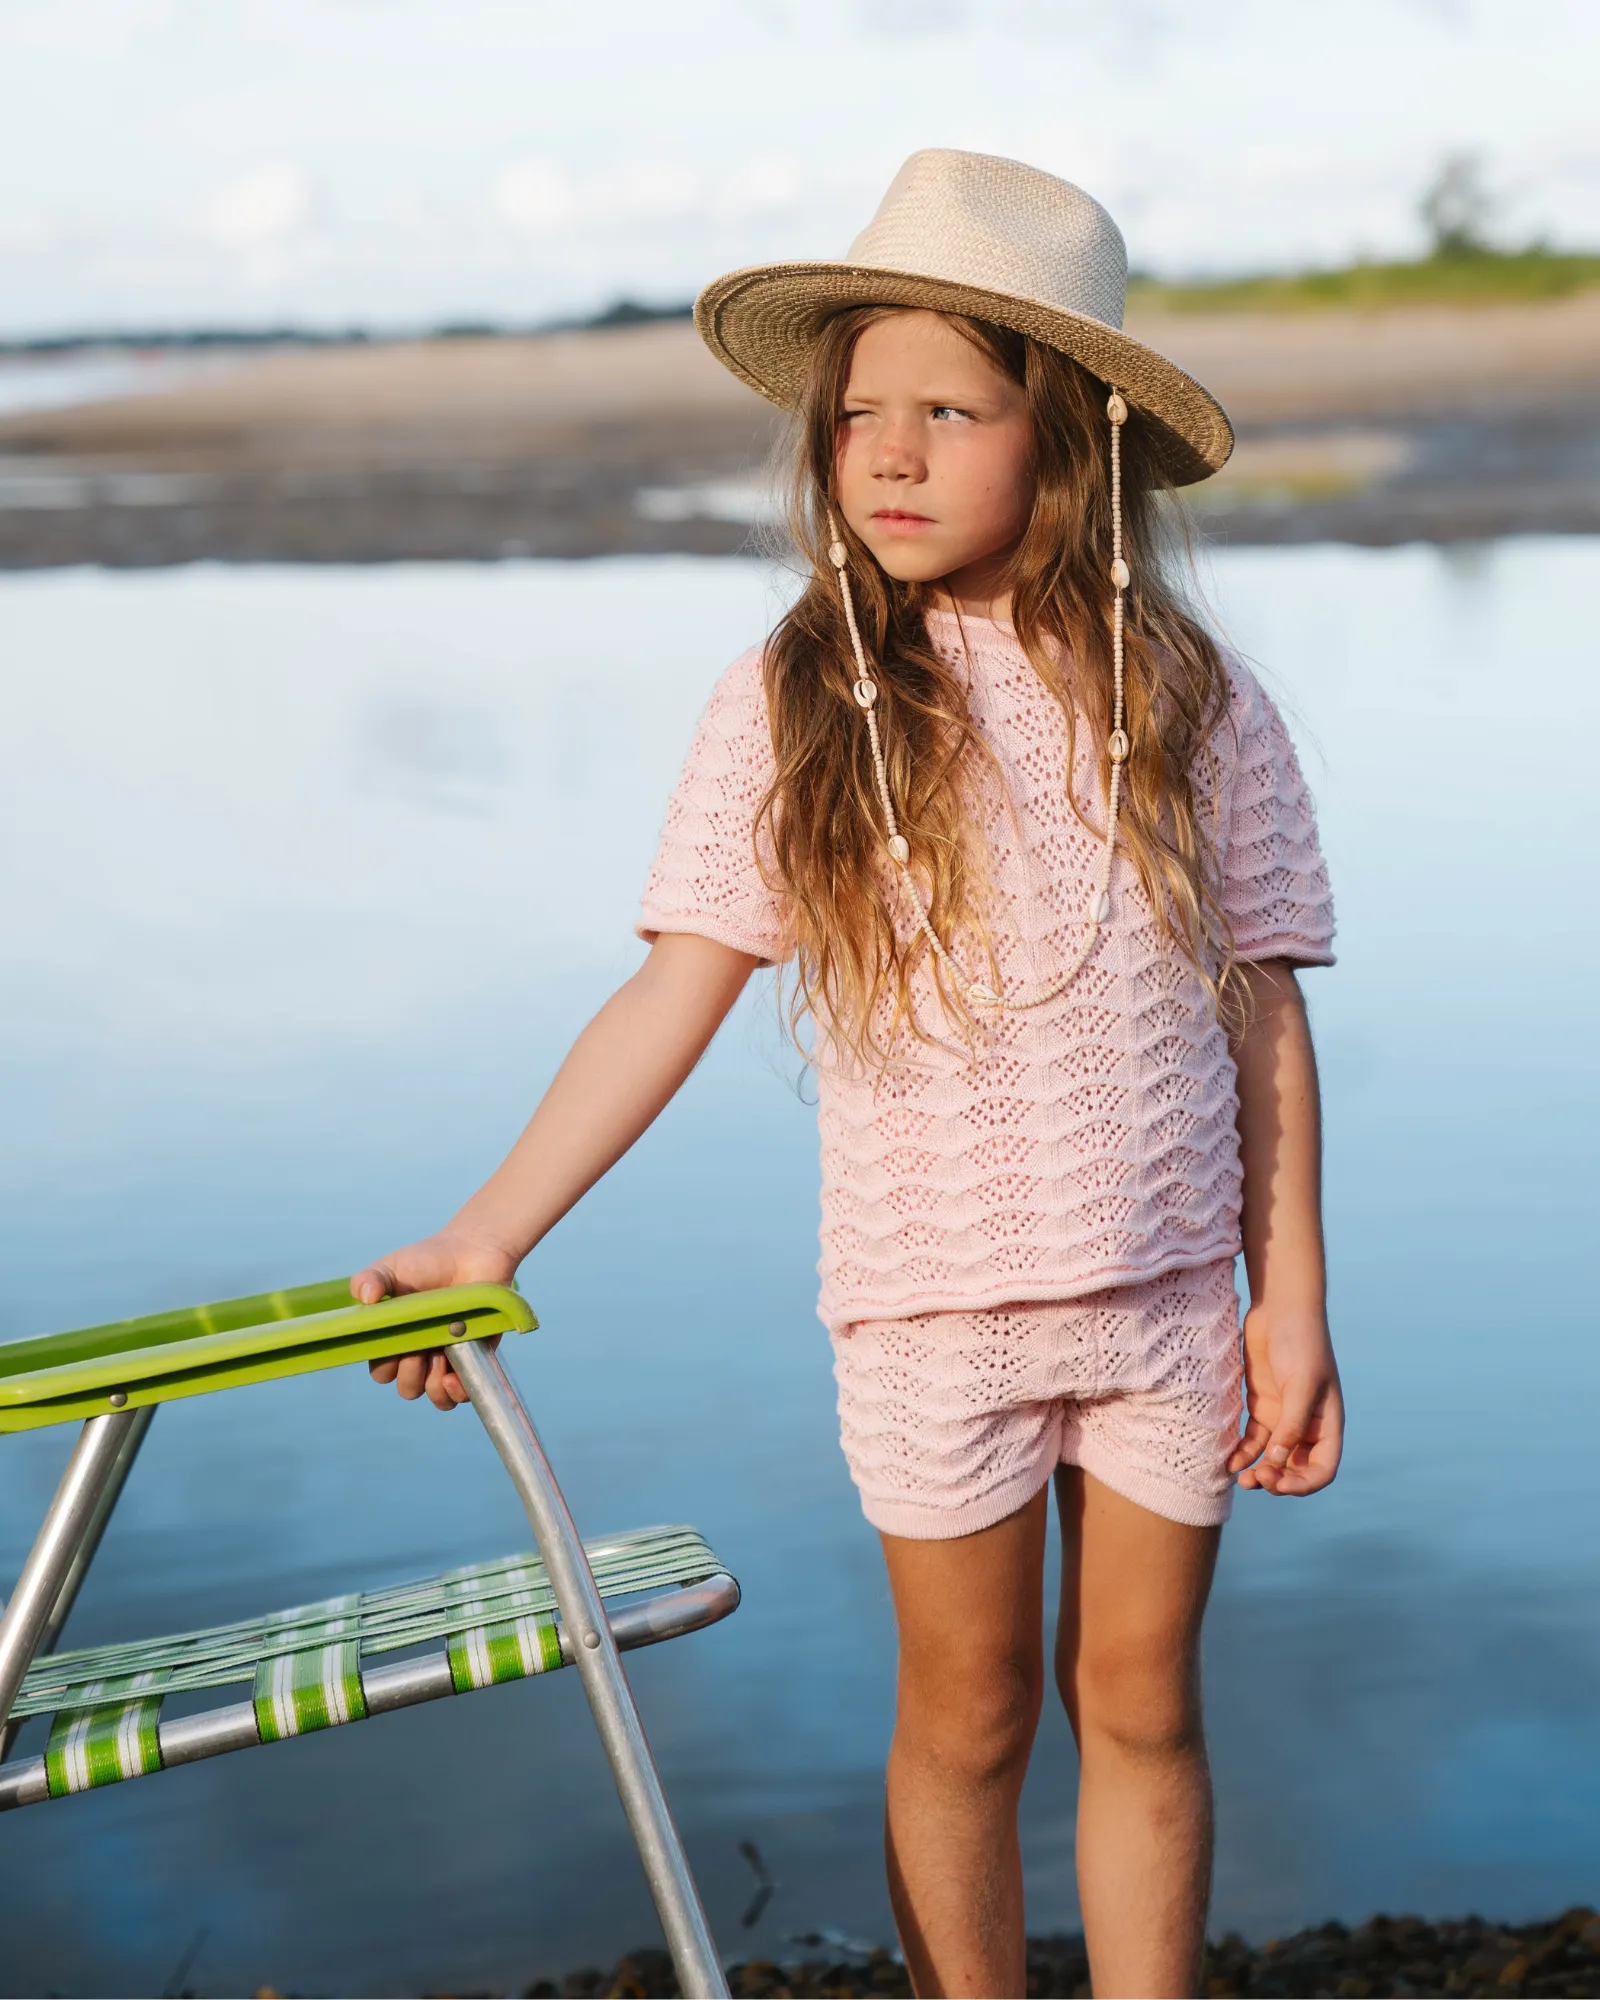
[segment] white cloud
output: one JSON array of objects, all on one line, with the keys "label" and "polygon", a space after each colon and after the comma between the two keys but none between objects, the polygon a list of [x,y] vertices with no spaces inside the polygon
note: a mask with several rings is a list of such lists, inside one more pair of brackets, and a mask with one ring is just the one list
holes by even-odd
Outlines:
[{"label": "white cloud", "polygon": [[706,207],[700,177],[692,171],[668,160],[642,163],[601,178],[592,187],[592,210],[599,220],[626,223],[674,220],[692,215]]},{"label": "white cloud", "polygon": [[1218,0],[1199,10],[1162,0],[953,0],[621,0],[579,9],[566,0],[383,0],[382,6],[299,0],[0,0],[0,71],[9,86],[0,144],[6,279],[0,330],[283,318],[406,326],[480,315],[522,321],[581,312],[623,297],[687,298],[718,270],[778,258],[839,255],[865,222],[902,157],[921,145],[955,145],[1018,156],[1077,181],[1108,204],[1142,267],[1170,272],[1289,266],[1417,244],[1416,198],[1445,151],[1476,149],[1505,205],[1506,234],[1593,242],[1597,179],[1592,90],[1600,23],[1595,0],[1353,0]]},{"label": "white cloud", "polygon": [[791,160],[763,158],[749,161],[733,169],[724,179],[716,203],[717,213],[730,217],[741,217],[791,209],[799,203],[802,192],[802,176]]},{"label": "white cloud", "polygon": [[7,25],[7,38],[19,47],[102,62],[119,62],[140,43],[164,32],[174,24],[174,0],[74,0],[65,5],[58,0],[17,7]]},{"label": "white cloud", "polygon": [[578,212],[578,202],[567,175],[556,164],[541,159],[514,163],[502,172],[495,190],[495,209],[503,221],[516,231],[532,234],[541,234],[559,230],[575,219]]},{"label": "white cloud", "polygon": [[[547,158],[515,162],[503,171],[495,186],[494,207],[503,222],[520,233],[543,235],[675,222],[710,213],[716,203],[713,189],[694,170],[670,161],[644,161],[578,180]],[[756,202],[744,198],[743,207],[769,205],[761,189],[776,182],[755,183]]]},{"label": "white cloud", "polygon": [[206,218],[211,239],[227,250],[255,252],[276,248],[298,232],[307,220],[311,209],[311,186],[299,168],[279,161],[262,166],[220,191],[210,204]]}]

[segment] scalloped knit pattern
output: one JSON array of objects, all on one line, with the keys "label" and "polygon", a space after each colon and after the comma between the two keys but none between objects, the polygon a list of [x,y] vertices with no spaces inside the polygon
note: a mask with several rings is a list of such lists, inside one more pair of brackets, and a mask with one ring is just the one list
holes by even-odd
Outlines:
[{"label": "scalloped knit pattern", "polygon": [[976,1533],[1013,1513],[1046,1483],[1058,1462],[1078,1465],[1130,1500],[1169,1519],[1204,1527],[1228,1518],[1233,1483],[1225,1464],[1239,1436],[1242,1398],[1238,1307],[1232,1258],[1071,1299],[862,1321],[832,1333],[842,1444],[868,1520],[883,1532],[920,1540]]},{"label": "scalloped knit pattern", "polygon": [[[1117,856],[1110,917],[1085,968],[1063,996],[1031,1012],[991,1014],[973,1052],[947,1033],[935,1049],[904,1036],[886,1070],[863,1073],[828,1053],[818,1059],[822,1159],[821,1316],[832,1330],[857,1322],[1082,1296],[1231,1257],[1239,1247],[1240,1178],[1235,1067],[1199,977],[1161,938],[1131,863]],[[991,936],[1006,992],[1022,998],[1045,987],[1077,951],[1098,845],[1069,805],[1066,719],[1006,627],[968,618],[963,626],[971,713],[999,768],[976,775],[976,815],[987,843]],[[639,934],[694,931],[776,964],[793,952],[782,899],[765,884],[753,835],[754,816],[774,771],[758,648],[736,660],[711,696],[671,803],[643,902]],[[1231,713],[1215,744],[1218,855],[1239,956],[1331,964],[1332,906],[1310,799],[1283,721],[1247,667],[1230,660]],[[1104,815],[1083,729],[1071,781],[1094,826]],[[940,1034],[944,1022],[931,981],[923,976],[915,996],[923,1029]],[[937,614],[929,622],[936,645],[963,659],[963,627]]]}]

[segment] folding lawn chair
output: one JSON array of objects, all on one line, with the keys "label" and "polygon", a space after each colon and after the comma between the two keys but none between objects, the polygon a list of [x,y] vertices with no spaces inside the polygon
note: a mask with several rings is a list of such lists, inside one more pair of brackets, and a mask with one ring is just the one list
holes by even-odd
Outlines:
[{"label": "folding lawn chair", "polygon": [[[53,1716],[43,1755],[0,1762],[0,1811],[575,1663],[618,1788],[685,1995],[726,1995],[721,1965],[618,1654],[712,1624],[738,1607],[739,1586],[695,1531],[660,1527],[582,1543],[532,1423],[487,1338],[538,1324],[520,1295],[505,1287],[478,1284],[355,1306],[342,1280],[71,1332],[0,1345],[0,1433],[84,1419],[64,1476],[0,1621],[0,1760],[27,1717]],[[408,1585],[336,1598],[204,1631],[56,1653],[53,1649],[159,1402],[325,1368],[450,1345],[453,1364],[526,1509],[539,1549]],[[168,1695],[249,1682],[251,1698],[163,1721]]]}]

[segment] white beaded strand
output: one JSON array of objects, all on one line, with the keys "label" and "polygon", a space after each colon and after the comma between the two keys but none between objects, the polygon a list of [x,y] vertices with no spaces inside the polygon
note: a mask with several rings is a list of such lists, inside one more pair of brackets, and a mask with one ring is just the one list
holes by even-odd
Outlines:
[{"label": "white beaded strand", "polygon": [[1122,787],[1122,771],[1132,749],[1125,725],[1125,593],[1132,578],[1123,552],[1121,494],[1121,431],[1129,412],[1123,396],[1114,389],[1108,400],[1112,526],[1111,580],[1114,592],[1112,618],[1113,685],[1112,724],[1108,738],[1109,780],[1106,830],[1096,882],[1086,913],[1084,942],[1069,969],[1041,993],[1031,999],[1010,999],[962,972],[935,931],[927,906],[910,868],[910,845],[899,828],[889,789],[876,713],[879,689],[871,673],[859,631],[848,572],[848,552],[830,510],[828,556],[837,572],[857,674],[852,692],[866,719],[876,786],[886,825],[886,848],[910,900],[919,929],[937,960],[947,969],[969,1006],[1021,1012],[1045,1005],[1065,992],[1090,958],[1111,908],[1110,888]]}]

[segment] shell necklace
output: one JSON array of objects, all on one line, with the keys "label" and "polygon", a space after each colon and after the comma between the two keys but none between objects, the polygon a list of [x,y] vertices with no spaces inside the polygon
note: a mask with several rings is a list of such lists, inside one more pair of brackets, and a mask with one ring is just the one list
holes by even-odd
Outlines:
[{"label": "shell necklace", "polygon": [[1024,1011],[1046,1005],[1064,993],[1087,963],[1111,910],[1110,888],[1124,768],[1132,748],[1125,726],[1125,593],[1131,578],[1122,547],[1121,472],[1120,437],[1129,410],[1122,395],[1113,389],[1108,401],[1112,519],[1112,561],[1109,575],[1114,589],[1112,620],[1113,694],[1111,725],[1107,745],[1110,771],[1106,828],[1096,880],[1085,913],[1081,947],[1068,969],[1040,994],[1027,999],[1004,996],[982,981],[967,978],[933,927],[928,906],[911,871],[909,843],[899,827],[888,785],[876,710],[880,690],[871,674],[859,630],[847,567],[848,553],[831,512],[829,558],[837,572],[857,673],[853,694],[867,724],[878,796],[884,816],[887,849],[932,954],[952,978],[965,1001],[974,1008]]}]

